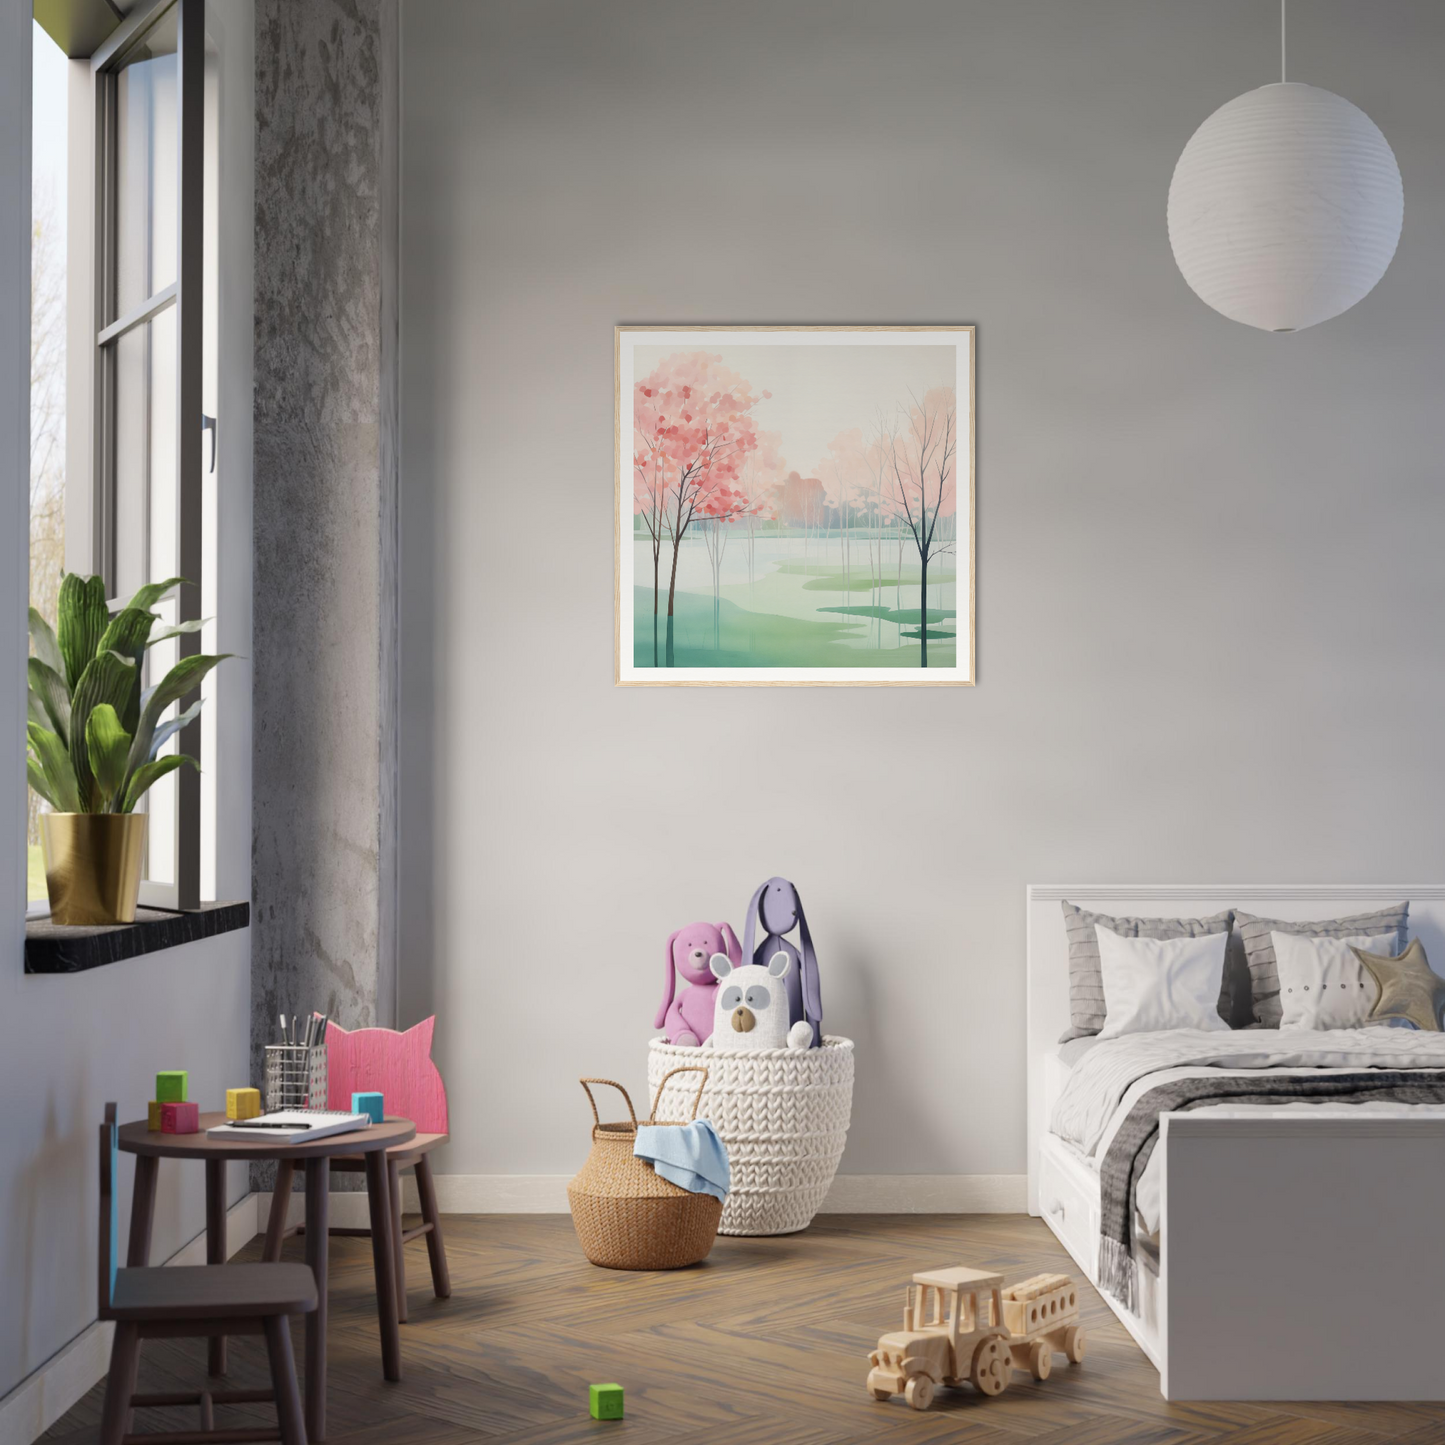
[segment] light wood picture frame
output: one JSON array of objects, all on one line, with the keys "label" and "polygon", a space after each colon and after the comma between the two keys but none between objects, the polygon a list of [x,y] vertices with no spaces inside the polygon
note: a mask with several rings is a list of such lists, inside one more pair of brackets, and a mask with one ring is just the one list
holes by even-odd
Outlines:
[{"label": "light wood picture frame", "polygon": [[975,327],[960,325],[847,326],[619,325],[615,334],[615,682],[621,686],[971,686],[975,679]]}]

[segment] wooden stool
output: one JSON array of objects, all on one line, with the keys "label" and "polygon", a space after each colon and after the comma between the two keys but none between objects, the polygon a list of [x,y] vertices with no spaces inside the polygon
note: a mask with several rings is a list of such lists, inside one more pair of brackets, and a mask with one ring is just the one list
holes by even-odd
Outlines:
[{"label": "wooden stool", "polygon": [[[100,1133],[99,1318],[116,1324],[99,1437],[100,1445],[130,1445],[150,1439],[176,1439],[188,1443],[280,1440],[285,1445],[306,1445],[307,1438],[290,1337],[289,1316],[316,1311],[318,1298],[313,1273],[307,1266],[277,1263],[131,1268],[118,1266],[118,1199],[114,1188],[118,1147],[115,1103],[108,1103]],[[142,1339],[161,1337],[212,1337],[246,1333],[265,1335],[273,1391],[229,1390],[137,1395],[135,1388]],[[143,1435],[126,1433],[133,1408],[150,1406],[196,1406],[200,1411],[200,1430]],[[273,1428],[216,1430],[215,1405],[264,1402],[275,1399],[279,1423]]]}]

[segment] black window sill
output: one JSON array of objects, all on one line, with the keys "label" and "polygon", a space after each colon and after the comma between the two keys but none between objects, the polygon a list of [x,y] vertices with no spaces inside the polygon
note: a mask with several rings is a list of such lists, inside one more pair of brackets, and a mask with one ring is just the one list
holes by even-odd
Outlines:
[{"label": "black window sill", "polygon": [[64,927],[52,923],[48,917],[26,923],[25,970],[27,974],[72,974],[247,927],[249,923],[249,902],[204,903],[196,912],[172,912],[138,907],[135,923],[117,925]]}]

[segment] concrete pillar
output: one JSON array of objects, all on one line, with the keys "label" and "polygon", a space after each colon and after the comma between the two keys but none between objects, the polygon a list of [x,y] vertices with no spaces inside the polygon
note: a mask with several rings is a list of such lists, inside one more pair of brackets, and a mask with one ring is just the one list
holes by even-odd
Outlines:
[{"label": "concrete pillar", "polygon": [[256,0],[253,920],[252,1043],[258,1080],[263,1045],[275,1040],[278,1014],[324,1010],[346,1027],[394,1024],[396,992],[397,473],[395,448],[397,29],[396,0]]}]

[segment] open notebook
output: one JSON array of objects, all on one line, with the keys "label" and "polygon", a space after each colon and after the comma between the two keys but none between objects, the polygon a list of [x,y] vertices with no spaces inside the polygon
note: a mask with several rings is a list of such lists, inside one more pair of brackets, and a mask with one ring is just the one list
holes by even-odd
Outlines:
[{"label": "open notebook", "polygon": [[367,1128],[371,1121],[369,1115],[330,1111],[289,1110],[273,1112],[242,1121],[228,1122],[207,1128],[207,1137],[249,1139],[288,1143],[302,1142]]}]

